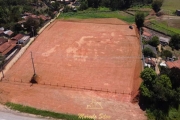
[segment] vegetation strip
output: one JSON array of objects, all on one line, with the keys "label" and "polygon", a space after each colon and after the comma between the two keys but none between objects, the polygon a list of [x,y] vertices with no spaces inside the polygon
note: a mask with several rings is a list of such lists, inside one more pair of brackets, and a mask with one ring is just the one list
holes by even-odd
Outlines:
[{"label": "vegetation strip", "polygon": [[117,18],[125,21],[129,23],[133,23],[134,21],[134,16],[132,16],[124,12],[120,11],[111,11],[107,12],[97,11],[91,12],[93,11],[87,12],[89,11],[85,12],[83,11],[79,11],[75,13],[75,12],[62,13],[58,18],[63,19],[70,19],[74,18],[81,19],[96,18]]},{"label": "vegetation strip", "polygon": [[[82,118],[80,118],[76,115],[72,115],[68,114],[58,113],[45,110],[40,110],[32,107],[20,105],[21,104],[10,103],[12,102],[7,102],[5,105],[14,110],[17,110],[21,112],[28,113],[36,115],[40,115],[44,117],[50,117],[59,119],[74,120],[79,120]],[[84,120],[93,120],[91,119],[87,119],[87,118],[85,119],[84,117]]]}]

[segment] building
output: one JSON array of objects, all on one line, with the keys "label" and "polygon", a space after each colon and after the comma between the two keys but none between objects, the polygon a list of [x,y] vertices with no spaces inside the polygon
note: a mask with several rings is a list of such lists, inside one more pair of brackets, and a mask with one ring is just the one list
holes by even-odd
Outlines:
[{"label": "building", "polygon": [[171,69],[172,68],[179,68],[180,70],[180,60],[175,60],[177,61],[167,61],[166,63],[167,67]]},{"label": "building", "polygon": [[163,45],[164,46],[169,44],[170,40],[169,38],[161,37],[159,37],[159,40],[162,46]]},{"label": "building", "polygon": [[29,41],[30,40],[30,36],[25,36],[21,38],[18,42],[19,44],[26,45]]},{"label": "building", "polygon": [[4,30],[4,35],[9,38],[12,37],[12,36],[14,32],[10,30],[6,30],[5,32]]},{"label": "building", "polygon": [[153,62],[153,59],[149,58],[145,58],[145,66],[146,66],[150,67],[155,68],[156,64],[154,60]]},{"label": "building", "polygon": [[0,54],[2,55],[6,55],[6,56],[10,54],[16,47],[16,44],[12,44],[8,42],[4,42],[6,43],[0,45]]},{"label": "building", "polygon": [[17,35],[11,38],[11,40],[18,42],[20,39],[24,37],[24,35],[22,34],[17,34]]},{"label": "building", "polygon": [[5,44],[3,43],[8,42],[8,39],[2,38],[0,38],[0,45]]},{"label": "building", "polygon": [[152,38],[152,34],[151,33],[148,29],[143,27],[143,32],[142,37],[146,39],[144,40],[150,40]]},{"label": "building", "polygon": [[176,15],[179,16],[180,16],[180,10],[176,10]]}]

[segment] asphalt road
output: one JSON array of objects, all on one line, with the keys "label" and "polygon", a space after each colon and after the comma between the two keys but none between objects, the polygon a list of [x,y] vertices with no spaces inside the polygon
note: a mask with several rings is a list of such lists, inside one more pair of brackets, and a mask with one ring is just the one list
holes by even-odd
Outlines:
[{"label": "asphalt road", "polygon": [[10,113],[4,112],[0,112],[0,120],[1,120],[49,120],[44,118],[44,119],[43,118],[39,118],[28,116],[21,115]]}]

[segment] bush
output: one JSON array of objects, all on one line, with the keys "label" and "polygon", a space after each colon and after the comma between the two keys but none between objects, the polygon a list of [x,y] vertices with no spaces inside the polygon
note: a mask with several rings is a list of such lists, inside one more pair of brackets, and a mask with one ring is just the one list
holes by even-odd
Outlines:
[{"label": "bush", "polygon": [[180,35],[178,34],[176,34],[172,36],[170,42],[170,44],[169,44],[172,48],[173,49],[178,49],[176,50],[180,49]]},{"label": "bush", "polygon": [[156,36],[155,36],[147,43],[150,44],[152,46],[157,47],[160,43],[159,38]]},{"label": "bush", "polygon": [[167,57],[172,58],[172,52],[168,50],[164,50],[163,52],[162,50],[161,56],[165,56],[167,59]]},{"label": "bush", "polygon": [[155,57],[156,56],[150,48],[145,48],[144,50],[143,48],[143,53],[145,57]]}]

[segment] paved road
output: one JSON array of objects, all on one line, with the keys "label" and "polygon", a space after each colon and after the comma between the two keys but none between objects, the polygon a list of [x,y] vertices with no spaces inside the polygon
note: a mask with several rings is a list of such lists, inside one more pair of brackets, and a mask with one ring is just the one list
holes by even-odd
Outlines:
[{"label": "paved road", "polygon": [[12,113],[2,112],[0,112],[0,120],[46,120],[48,119],[38,118],[28,116],[20,115]]}]

